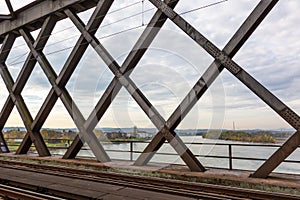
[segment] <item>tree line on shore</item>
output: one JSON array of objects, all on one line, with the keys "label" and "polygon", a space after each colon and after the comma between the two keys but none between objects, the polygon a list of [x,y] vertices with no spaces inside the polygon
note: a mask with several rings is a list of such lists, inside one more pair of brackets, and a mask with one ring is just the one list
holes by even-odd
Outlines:
[{"label": "tree line on shore", "polygon": [[[282,139],[287,138],[291,135],[288,133],[280,132],[276,133],[264,131],[252,132],[251,133],[244,131],[236,131],[228,130],[224,131],[216,130],[212,130],[205,132],[201,133],[203,138],[212,139],[230,140],[235,141],[253,142],[268,143],[276,143],[276,139]],[[41,129],[41,134],[44,139],[51,140],[63,140],[65,141],[74,139],[77,133],[73,131],[69,130],[64,130],[60,131],[49,129]],[[122,132],[116,133],[105,133],[99,130],[93,130],[97,138],[104,141],[106,140],[119,139],[123,139],[128,138],[126,134]],[[11,130],[3,132],[5,138],[10,138],[11,140],[16,139],[21,139],[25,137],[26,131],[18,129],[11,129]]]},{"label": "tree line on shore", "polygon": [[261,132],[249,133],[242,131],[226,131],[222,132],[218,131],[210,131],[206,133],[203,133],[202,138],[213,139],[229,140],[236,141],[251,142],[266,143],[276,143],[276,139],[273,137],[271,133],[265,132]]}]

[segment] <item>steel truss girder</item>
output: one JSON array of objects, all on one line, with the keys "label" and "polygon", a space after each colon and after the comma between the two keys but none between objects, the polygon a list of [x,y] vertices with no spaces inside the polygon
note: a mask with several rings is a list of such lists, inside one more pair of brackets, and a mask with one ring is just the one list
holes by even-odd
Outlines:
[{"label": "steel truss girder", "polygon": [[[131,69],[136,66],[142,56],[158,32],[159,28],[163,25],[166,19],[161,12],[155,14],[151,21],[128,56],[122,66],[121,70],[123,70],[122,73],[130,73]],[[115,77],[109,85],[103,95],[96,105],[94,110],[88,118],[86,123],[88,130],[92,130],[98,123],[101,119],[105,112],[112,102],[121,88],[122,87],[116,77]],[[77,136],[63,158],[73,158],[77,155],[83,144]],[[175,6],[178,1],[174,1],[174,3],[170,4],[172,8],[173,4]]]},{"label": "steel truss girder", "polygon": [[[40,129],[45,121],[51,110],[54,106],[59,96],[60,97],[67,110],[75,123],[79,131],[82,140],[86,142],[90,147],[97,159],[102,162],[106,162],[110,161],[110,159],[100,143],[99,142],[93,132],[87,132],[84,127],[85,119],[66,89],[65,90],[65,86],[67,82],[84,53],[87,48],[88,44],[86,40],[82,37],[80,37],[77,43],[82,46],[74,48],[63,69],[59,77],[58,77],[50,64],[43,53],[35,49],[32,44],[33,39],[29,32],[20,29],[20,33],[24,38],[31,51],[36,59],[39,63],[47,77],[49,81],[52,86],[52,88],[37,116],[36,120],[34,121],[34,125],[33,129]],[[87,28],[94,34],[100,25],[113,2],[114,1],[107,1],[101,0],[98,4],[88,23]],[[87,45],[83,44],[87,43]]]},{"label": "steel truss girder", "polygon": [[[169,130],[174,131],[181,122],[202,96],[207,90],[213,82],[219,75],[223,71],[224,67],[221,63],[215,60],[208,68],[200,78],[175,110],[171,115],[167,121],[166,126]],[[224,46],[223,52],[227,53],[231,58],[235,55],[242,46],[252,34],[265,17],[268,14],[278,1],[266,1],[262,0],[256,7],[237,31],[225,47]],[[164,143],[166,140],[161,132],[158,132],[136,161],[134,165],[143,165],[147,164]]]},{"label": "steel truss girder", "polygon": [[6,86],[10,94],[10,97],[16,106],[26,128],[28,133],[30,136],[32,141],[34,141],[36,148],[39,153],[39,155],[45,156],[50,155],[50,154],[40,134],[41,133],[33,132],[31,129],[31,125],[33,120],[31,115],[21,95],[17,95],[13,93],[12,88],[14,84],[13,79],[8,70],[6,65],[2,62],[0,65],[0,72]]},{"label": "steel truss girder", "polygon": [[[31,52],[30,52],[16,80],[12,88],[12,92],[17,95],[20,95],[36,63],[36,61],[33,56]],[[46,44],[51,33],[55,25],[55,19],[49,18],[48,18],[44,23],[35,43],[34,46],[39,49],[42,50]],[[0,116],[1,122],[0,127],[2,131],[3,127],[7,120],[14,106],[14,103],[11,97],[9,96],[4,106]],[[27,153],[32,143],[31,138],[27,135],[25,140],[23,140],[28,142],[22,142],[16,153],[18,154],[22,154]],[[46,156],[50,154],[48,152],[43,154],[38,154],[41,156]],[[26,149],[24,148],[28,149],[27,151],[23,151],[22,149]],[[6,52],[9,53],[9,51]]]},{"label": "steel truss girder", "polygon": [[[20,95],[32,72],[37,62],[32,52],[30,51],[29,55],[28,55],[24,65],[23,66],[19,75],[16,80],[16,82],[13,87],[13,92],[16,94]],[[43,50],[55,26],[56,22],[56,17],[51,16],[46,19],[44,24],[36,40],[32,46],[40,51],[42,51]],[[30,148],[32,141],[28,134],[27,134],[23,140],[16,153],[17,154],[26,154]],[[33,122],[32,120],[30,129],[34,132],[35,132],[39,133],[40,129],[34,129],[33,126]],[[47,154],[38,154],[41,156],[50,156],[49,150]]]},{"label": "steel truss girder", "polygon": [[1,44],[5,36],[5,35],[9,33],[25,27],[33,31],[39,29],[43,23],[46,18],[51,15],[56,15],[59,21],[67,17],[63,13],[63,11],[66,7],[74,9],[77,12],[81,12],[89,9],[96,6],[98,1],[84,0],[39,0],[33,2],[26,6],[18,10],[14,11],[14,18],[10,17],[0,22],[0,42]]},{"label": "steel truss girder", "polygon": [[[148,0],[152,3],[158,8],[164,12],[167,17],[171,20],[180,28],[190,37],[212,56],[214,57],[216,61],[220,63],[230,72],[260,98],[276,112],[287,122],[293,127],[297,130],[299,130],[300,126],[300,117],[291,109],[286,105],[267,89],[249,74],[240,66],[235,62],[231,58],[226,52],[220,50],[212,43],[180,16],[171,8],[167,5],[159,0]],[[264,178],[268,176],[274,169],[298,147],[299,143],[300,133],[297,131],[294,135],[289,138],[259,169],[251,177],[259,177]],[[272,0],[265,0],[265,2],[272,2]],[[275,3],[279,0],[276,0]]]},{"label": "steel truss girder", "polygon": [[[38,152],[40,156],[49,156],[50,153],[46,146],[44,141],[39,131],[33,131],[31,128],[33,120],[31,115],[21,95],[21,92],[25,85],[36,63],[36,61],[30,52],[23,67],[15,83],[14,83],[12,78],[4,62],[9,54],[11,48],[16,37],[14,34],[8,34],[5,38],[11,38],[11,43],[10,47],[5,50],[5,52],[2,51],[0,55],[1,55],[2,70],[1,75],[7,78],[3,78],[10,94],[4,106],[0,116],[1,126],[1,130],[6,122],[15,104],[20,114],[28,133],[16,153],[19,154],[27,153],[27,151],[22,151],[22,149],[29,149],[32,143],[34,143]],[[33,44],[35,48],[43,49],[46,44],[51,33],[55,25],[56,21],[52,17],[48,17],[45,21],[35,43]],[[2,47],[3,51],[5,49],[6,39]]]},{"label": "steel truss girder", "polygon": [[[224,68],[228,70],[275,111],[297,131],[300,127],[300,117],[256,80],[232,59],[233,57],[279,0],[262,0],[222,51],[206,38],[179,15],[173,9],[179,0],[148,0],[159,8],[121,67],[94,36],[114,0],[86,1],[88,0],[62,1],[43,0],[32,3],[31,15],[28,14],[29,10],[16,11],[17,18],[11,21],[4,21],[0,23],[0,43],[3,43],[0,52],[0,73],[9,92],[9,96],[0,114],[0,126],[2,130],[14,106],[17,107],[28,133],[25,137],[17,152],[18,154],[27,153],[33,141],[40,156],[46,156],[50,154],[40,133],[41,128],[59,97],[60,98],[80,132],[63,158],[74,158],[86,141],[99,161],[106,162],[111,160],[93,133],[94,129],[122,87],[126,88],[130,94],[140,106],[159,131],[135,163],[137,165],[147,164],[154,154],[163,144],[167,140],[173,147],[192,171],[205,171],[205,169],[194,155],[184,144],[174,131],[183,119],[202,96]],[[166,122],[129,77],[133,70],[144,54],[165,22],[168,17],[172,21],[190,37],[210,54],[215,60],[176,109]],[[108,66],[115,76],[87,120],[83,116],[71,97],[65,87],[75,69],[90,43],[91,45]],[[56,22],[66,17],[70,18],[82,34],[76,44],[58,77],[42,51],[46,44]],[[52,87],[34,121],[21,95],[23,89],[34,67],[37,61],[47,76]],[[292,136],[254,173],[251,177],[266,177],[300,145],[300,135],[299,130]],[[6,59],[15,40],[21,34],[31,50],[15,83],[5,64]],[[85,25],[76,14],[89,8],[96,6],[97,6],[87,25]],[[35,42],[30,33],[40,27],[41,22],[46,19]],[[4,137],[0,132],[0,139]]]},{"label": "steel truss girder", "polygon": [[[140,106],[149,118],[158,129],[164,128],[165,121],[159,113],[143,94],[129,77],[130,74],[135,66],[131,66],[130,71],[127,69],[118,65],[117,63],[109,53],[93,35],[89,34],[87,30],[85,30],[83,22],[76,16],[76,14],[69,10],[64,11],[68,17],[72,20],[79,30],[90,43],[98,54],[103,60],[114,74],[115,78],[109,85],[120,84],[127,89],[130,94]],[[176,134],[166,131],[167,138],[170,143],[177,152],[192,171],[204,171],[205,169],[188,148],[184,144],[179,137],[176,137]],[[116,96],[121,87],[119,85],[117,92],[113,86],[111,91],[114,91],[115,95]],[[105,111],[109,106],[105,104],[101,104],[106,106]],[[159,11],[157,15],[163,15]],[[108,97],[106,93],[104,93],[105,97]],[[150,46],[151,41],[147,42]],[[144,50],[149,46],[143,47]],[[95,122],[94,118],[91,122]],[[87,124],[86,126],[88,127],[91,125]],[[90,127],[91,131],[94,127]],[[74,146],[78,145],[75,142]],[[151,38],[154,39],[154,37]]]}]

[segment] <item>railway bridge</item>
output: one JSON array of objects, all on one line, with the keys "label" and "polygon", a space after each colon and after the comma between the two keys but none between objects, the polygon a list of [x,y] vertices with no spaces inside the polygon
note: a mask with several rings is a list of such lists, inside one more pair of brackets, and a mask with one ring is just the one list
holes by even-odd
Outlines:
[{"label": "railway bridge", "polygon": [[[60,99],[78,130],[78,134],[60,159],[63,163],[75,159],[86,142],[98,162],[104,166],[116,165],[96,136],[93,131],[118,95],[121,89],[125,89],[139,106],[158,131],[137,157],[131,160],[130,168],[146,169],[152,166],[149,163],[153,157],[162,147],[168,143],[180,157],[190,173],[207,174],[208,169],[176,132],[176,129],[219,76],[225,70],[234,76],[240,83],[245,86],[274,111],[296,131],[282,144],[256,169],[249,174],[252,180],[266,178],[298,148],[300,143],[300,116],[282,101],[248,72],[245,68],[235,61],[234,57],[280,0],[260,0],[233,35],[224,48],[220,49],[216,43],[200,32],[198,27],[194,27],[183,15],[209,6],[215,6],[227,1],[214,2],[209,5],[180,13],[175,9],[180,0],[151,0],[126,3],[126,9],[139,3],[141,7],[142,31],[129,53],[124,59],[123,63],[119,63],[120,58],[114,58],[110,50],[101,42],[102,38],[96,37],[96,32],[100,31],[108,14],[122,10],[122,8],[110,9],[118,1],[108,0],[36,0],[23,7],[16,9],[10,0],[2,0],[0,7],[7,7],[8,13],[0,15],[0,74],[8,92],[7,98],[0,113],[0,127],[1,155],[11,155],[15,158],[42,159],[43,161],[51,159],[56,161],[56,158],[52,158],[49,148],[41,134],[42,127],[58,101]],[[171,115],[166,119],[146,96],[131,76],[167,22],[171,23],[197,45],[197,48],[202,48],[213,60],[179,104]],[[92,48],[113,75],[112,79],[102,95],[98,98],[94,108],[86,118],[68,90],[67,85],[88,48]],[[64,20],[68,20],[80,33],[77,42],[70,50],[61,70],[57,73],[44,50],[47,46],[57,24]],[[45,100],[34,118],[23,97],[22,92],[35,68],[40,66],[51,86]],[[26,129],[26,134],[16,151],[12,154],[2,132],[15,106]],[[29,52],[17,77],[14,79],[7,60],[19,38],[24,40]],[[153,16],[146,22],[144,18],[149,11],[143,8],[146,3],[152,6]],[[93,10],[88,20],[84,20],[80,17],[82,12]],[[33,144],[35,148],[39,158],[28,153]],[[187,190],[199,186],[181,186]],[[24,167],[24,163],[15,163],[16,166]],[[291,196],[281,196],[277,194],[280,198],[294,198]],[[7,173],[18,173],[11,171],[14,169],[6,169]],[[122,184],[126,182],[128,177],[123,177]],[[81,172],[77,172],[83,177],[88,175]],[[49,166],[49,176],[53,172]],[[68,40],[68,36],[66,35],[62,40]],[[156,184],[156,188],[165,188]],[[250,194],[251,190],[243,192]],[[155,187],[149,183],[148,187]],[[205,188],[204,184],[198,187]],[[217,26],[215,31],[220,31]],[[0,88],[2,93],[5,88]],[[3,160],[3,165],[8,165]],[[146,71],[143,76],[147,77]]]}]

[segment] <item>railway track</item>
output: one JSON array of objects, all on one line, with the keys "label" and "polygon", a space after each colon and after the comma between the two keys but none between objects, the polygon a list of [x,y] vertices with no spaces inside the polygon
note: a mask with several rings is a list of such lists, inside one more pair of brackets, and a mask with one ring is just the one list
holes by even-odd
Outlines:
[{"label": "railway track", "polygon": [[130,187],[148,190],[193,198],[198,199],[231,199],[235,200],[242,199],[270,199],[274,200],[291,199],[291,200],[300,199],[300,196],[256,190],[239,188],[224,186],[200,183],[196,183],[184,181],[167,179],[124,174],[112,172],[104,172],[92,170],[75,169],[69,167],[55,166],[40,164],[27,163],[16,161],[6,161],[0,160],[0,167],[22,170],[58,176],[61,176],[90,181],[95,181],[110,184],[128,187],[130,184]]},{"label": "railway track", "polygon": [[28,190],[22,189],[15,187],[0,184],[0,199],[14,199],[19,200],[17,199],[28,200],[64,200],[64,199],[52,196],[39,193]]}]

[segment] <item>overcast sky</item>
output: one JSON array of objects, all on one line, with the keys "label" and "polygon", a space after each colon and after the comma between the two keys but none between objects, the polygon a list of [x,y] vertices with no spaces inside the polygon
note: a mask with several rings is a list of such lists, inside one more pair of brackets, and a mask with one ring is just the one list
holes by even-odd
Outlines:
[{"label": "overcast sky", "polygon": [[[280,1],[270,14],[233,59],[295,111],[300,114],[300,72],[298,64],[300,52],[300,30],[298,26],[300,19],[299,11],[300,7],[300,0]],[[172,22],[168,21],[155,40],[130,77],[166,120],[213,60],[210,56],[180,30]],[[220,76],[183,121],[178,128],[219,128],[231,129],[234,121],[237,129],[253,129],[257,128],[268,129],[290,128],[291,127],[247,88],[228,72],[224,70]],[[132,5],[127,8],[107,15],[96,35],[111,54],[121,65],[130,50],[145,27],[142,23],[147,24],[154,13],[154,9],[126,20],[119,20],[142,11],[154,8],[148,0],[143,4],[137,0],[128,1],[124,0],[116,0],[110,11]],[[210,40],[222,49],[242,23],[258,3],[258,0],[229,0],[221,4],[182,15],[188,21]],[[67,85],[68,90],[85,117],[87,117],[114,76],[91,47],[87,51]],[[97,126],[102,127],[154,127],[148,118],[130,96],[123,88]],[[58,74],[81,33],[71,23],[68,19],[57,23],[44,52]],[[39,65],[36,66],[22,94],[34,118],[51,88]],[[28,53],[28,49],[23,40],[18,38],[12,50],[6,63],[14,78],[16,78]],[[75,127],[62,103],[58,101],[43,128],[52,127]],[[175,10],[180,13],[216,2],[212,0],[193,1],[181,0]],[[15,108],[6,125],[7,126],[24,126]],[[7,91],[2,80],[0,80],[0,107],[2,107],[8,95]],[[13,7],[17,9],[32,1],[11,0]],[[83,21],[87,21],[93,10],[90,10],[79,15]],[[7,13],[5,5],[0,4],[0,13]],[[119,34],[114,34],[131,28],[135,29]],[[38,35],[38,30],[33,35]]]}]

